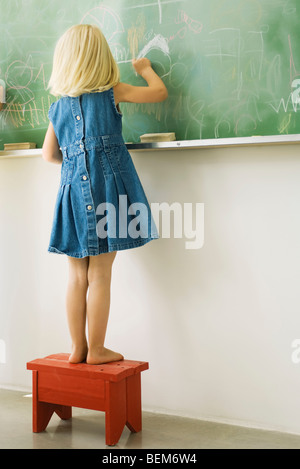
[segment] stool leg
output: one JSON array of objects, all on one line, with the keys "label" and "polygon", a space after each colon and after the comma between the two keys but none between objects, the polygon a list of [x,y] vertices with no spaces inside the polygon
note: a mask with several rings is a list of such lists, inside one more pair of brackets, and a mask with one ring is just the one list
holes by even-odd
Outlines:
[{"label": "stool leg", "polygon": [[72,418],[72,407],[68,406],[60,405],[55,405],[55,409],[54,410],[57,415],[63,420],[67,420],[71,418]]},{"label": "stool leg", "polygon": [[126,423],[126,385],[125,380],[118,382],[106,382],[105,418],[106,445],[112,446],[117,444],[120,438]]},{"label": "stool leg", "polygon": [[72,408],[68,406],[57,405],[38,401],[38,372],[35,370],[33,370],[33,388],[32,395],[33,393],[32,410],[32,428],[34,433],[38,433],[45,430],[54,412],[62,419],[68,419],[72,417]]},{"label": "stool leg", "polygon": [[127,406],[127,419],[126,424],[131,432],[137,432],[141,431],[142,427],[142,422],[141,399],[141,375],[139,372],[138,374],[131,376],[126,379]]}]

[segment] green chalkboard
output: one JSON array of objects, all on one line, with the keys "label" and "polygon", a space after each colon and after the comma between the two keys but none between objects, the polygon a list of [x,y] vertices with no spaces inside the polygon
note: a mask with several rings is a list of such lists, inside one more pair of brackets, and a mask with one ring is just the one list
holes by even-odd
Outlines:
[{"label": "green chalkboard", "polygon": [[141,133],[174,131],[178,140],[186,140],[300,133],[300,5],[298,0],[114,0],[0,0],[0,76],[7,84],[7,102],[0,114],[0,150],[5,142],[35,141],[41,147],[48,123],[47,114],[49,106],[55,99],[46,91],[51,69],[53,52],[57,39],[71,25],[83,22],[97,24],[104,32],[120,68],[122,81],[141,85],[144,81],[133,73],[131,62],[132,57],[148,56],[154,68],[163,79],[169,91],[169,98],[164,103],[150,104],[122,104],[125,141],[138,143]]}]

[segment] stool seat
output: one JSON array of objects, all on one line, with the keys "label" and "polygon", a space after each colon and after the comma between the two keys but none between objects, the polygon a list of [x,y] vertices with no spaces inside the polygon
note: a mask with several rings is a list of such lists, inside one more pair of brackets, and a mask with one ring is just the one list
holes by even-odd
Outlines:
[{"label": "stool seat", "polygon": [[33,387],[32,391],[33,399],[32,427],[34,432],[40,432],[45,430],[54,412],[58,414],[62,419],[68,419],[72,417],[72,407],[91,409],[105,412],[105,423],[106,445],[116,445],[126,425],[133,432],[139,432],[142,428],[141,395],[141,372],[149,368],[149,363],[140,361],[125,360],[99,365],[89,365],[85,363],[73,364],[69,363],[69,354],[61,353],[27,362],[27,369],[32,371]]}]

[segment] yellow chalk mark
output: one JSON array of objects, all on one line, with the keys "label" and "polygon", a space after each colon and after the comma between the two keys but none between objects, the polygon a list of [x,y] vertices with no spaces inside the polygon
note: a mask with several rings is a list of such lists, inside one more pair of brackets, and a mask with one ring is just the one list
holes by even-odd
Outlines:
[{"label": "yellow chalk mark", "polygon": [[157,103],[143,104],[135,103],[128,106],[124,103],[122,108],[126,111],[126,115],[131,116],[139,112],[143,114],[150,115],[148,116],[154,115],[157,121],[161,121],[162,117],[163,106],[162,103]]},{"label": "yellow chalk mark", "polygon": [[292,115],[291,114],[287,114],[281,123],[281,125],[279,127],[279,133],[282,134],[288,133],[288,128],[291,122]]},{"label": "yellow chalk mark", "polygon": [[138,54],[139,50],[139,44],[142,39],[144,36],[146,27],[145,22],[145,18],[144,14],[142,14],[138,16],[135,26],[134,24],[128,31],[128,42],[131,55],[132,58],[136,58]]}]

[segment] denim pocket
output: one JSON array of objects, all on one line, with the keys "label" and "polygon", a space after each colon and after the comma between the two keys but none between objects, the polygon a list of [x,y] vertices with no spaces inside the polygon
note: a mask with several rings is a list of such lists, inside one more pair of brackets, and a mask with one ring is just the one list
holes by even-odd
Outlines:
[{"label": "denim pocket", "polygon": [[120,172],[127,172],[132,170],[132,162],[131,157],[127,149],[127,148],[122,145],[123,146],[117,146],[115,152],[115,156],[118,166]]},{"label": "denim pocket", "polygon": [[102,159],[102,165],[104,170],[104,174],[107,176],[122,171],[122,165],[120,162],[120,154],[122,151],[122,146],[117,144],[118,145],[114,144],[106,148],[105,148],[103,153],[102,154],[103,158]]}]

